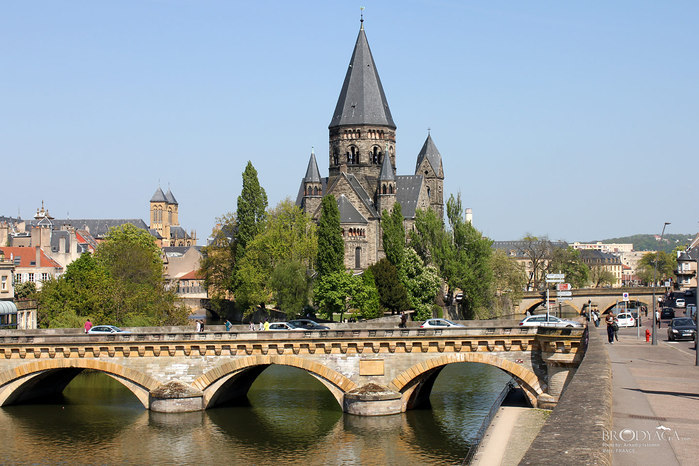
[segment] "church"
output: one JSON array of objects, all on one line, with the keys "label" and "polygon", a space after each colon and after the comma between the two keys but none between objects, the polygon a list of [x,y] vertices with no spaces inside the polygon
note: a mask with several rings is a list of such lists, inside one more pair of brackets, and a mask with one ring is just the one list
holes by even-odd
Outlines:
[{"label": "church", "polygon": [[322,196],[332,194],[336,198],[340,214],[340,219],[345,248],[345,265],[347,270],[362,271],[385,256],[382,243],[381,216],[384,211],[391,211],[395,203],[400,203],[406,231],[410,230],[414,222],[416,210],[432,208],[441,219],[444,212],[443,182],[444,176],[441,156],[429,134],[417,156],[414,175],[397,175],[396,128],[367,40],[362,20],[360,29],[349,65],[329,127],[329,176],[321,177],[315,155],[311,153],[306,172],[299,189],[296,203],[317,222],[320,216]]}]

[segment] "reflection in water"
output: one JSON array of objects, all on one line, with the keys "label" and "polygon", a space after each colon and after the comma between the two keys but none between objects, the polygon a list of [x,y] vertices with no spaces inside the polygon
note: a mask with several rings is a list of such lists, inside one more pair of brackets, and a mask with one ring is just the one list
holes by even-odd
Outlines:
[{"label": "reflection in water", "polygon": [[80,375],[69,385],[60,404],[10,406],[0,409],[0,436],[3,440],[3,462],[50,463],[171,463],[190,464],[216,462],[240,462],[260,464],[335,464],[460,463],[467,452],[475,433],[494,400],[509,378],[496,368],[471,363],[447,366],[437,378],[431,397],[432,409],[410,411],[406,414],[368,418],[343,414],[333,396],[322,384],[302,370],[283,366],[272,366],[263,372],[252,386],[248,396],[251,405],[215,408],[204,412],[181,414],[165,414],[146,411],[132,394],[118,382],[102,374],[86,372]]}]

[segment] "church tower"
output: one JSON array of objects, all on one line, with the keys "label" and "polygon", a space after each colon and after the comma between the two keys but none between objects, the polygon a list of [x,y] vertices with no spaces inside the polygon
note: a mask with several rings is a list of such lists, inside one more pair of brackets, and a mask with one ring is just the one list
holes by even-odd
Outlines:
[{"label": "church tower", "polygon": [[350,62],[329,128],[329,187],[342,172],[354,175],[371,197],[375,199],[382,163],[387,153],[390,157],[392,166],[396,165],[395,157],[396,129],[378,73],[364,32],[362,19],[359,33]]},{"label": "church tower", "polygon": [[[165,195],[159,186],[150,201],[150,224],[149,228],[158,232],[163,239],[169,238],[169,225],[167,225],[167,206],[168,202]],[[167,235],[164,233],[167,228]]]},{"label": "church tower", "polygon": [[303,182],[303,193],[302,204],[301,206],[304,211],[312,215],[317,210],[320,205],[323,194],[322,183],[314,152],[312,149],[307,169]]},{"label": "church tower", "polygon": [[418,156],[416,166],[415,175],[422,175],[425,180],[430,207],[435,211],[439,219],[443,219],[444,213],[443,185],[444,179],[444,174],[441,155],[437,149],[429,133]]},{"label": "church tower", "polygon": [[392,166],[390,157],[385,157],[382,164],[379,179],[377,191],[377,207],[380,215],[385,210],[391,212],[396,201],[396,179],[394,167]]}]

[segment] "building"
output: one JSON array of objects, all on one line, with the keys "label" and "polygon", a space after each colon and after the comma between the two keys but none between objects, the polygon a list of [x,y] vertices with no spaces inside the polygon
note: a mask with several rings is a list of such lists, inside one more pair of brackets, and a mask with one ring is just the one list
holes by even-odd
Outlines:
[{"label": "building", "polygon": [[568,243],[561,241],[551,241],[543,239],[535,241],[518,240],[512,241],[493,241],[491,248],[503,251],[512,259],[522,266],[527,280],[527,289],[534,290],[539,288],[545,284],[544,277],[554,250],[559,248],[564,249],[568,248]]},{"label": "building", "polygon": [[583,249],[580,254],[582,262],[586,264],[591,270],[598,269],[609,272],[613,275],[614,279],[610,286],[614,287],[618,287],[622,286],[623,265],[620,259],[617,255],[600,251],[596,249]]},{"label": "building", "polygon": [[10,300],[14,299],[14,271],[15,269],[14,260],[9,257],[6,257],[4,251],[0,248],[0,301],[5,300]]},{"label": "building", "polygon": [[337,201],[345,247],[345,265],[348,270],[361,271],[384,257],[380,220],[384,211],[391,212],[395,203],[400,203],[406,229],[411,229],[417,209],[432,209],[443,219],[444,209],[443,191],[444,173],[441,155],[429,133],[417,156],[414,174],[397,176],[396,128],[365,33],[362,21],[350,62],[329,127],[329,176],[321,177],[315,154],[311,152],[305,175],[300,184],[296,203],[317,221],[320,216],[322,196],[333,194]]},{"label": "building", "polygon": [[632,243],[604,243],[600,242],[592,243],[583,243],[575,242],[571,244],[572,249],[589,250],[596,250],[609,253],[625,253],[632,252],[634,249]]},{"label": "building", "polygon": [[150,200],[150,224],[149,228],[156,238],[160,247],[174,247],[195,246],[197,241],[196,232],[187,233],[180,225],[179,222],[178,203],[170,189],[165,194],[159,186]]},{"label": "building", "polygon": [[697,273],[698,269],[697,260],[699,257],[699,233],[685,250],[677,253],[677,268],[674,272],[676,276],[676,286],[681,291],[686,291],[691,290],[697,287]]},{"label": "building", "polygon": [[51,279],[59,278],[63,271],[63,267],[57,262],[47,255],[39,246],[33,247],[20,247],[6,246],[0,248],[0,250],[5,257],[5,261],[10,260],[14,265],[14,285],[30,282],[35,283],[37,289],[41,289],[42,283]]}]

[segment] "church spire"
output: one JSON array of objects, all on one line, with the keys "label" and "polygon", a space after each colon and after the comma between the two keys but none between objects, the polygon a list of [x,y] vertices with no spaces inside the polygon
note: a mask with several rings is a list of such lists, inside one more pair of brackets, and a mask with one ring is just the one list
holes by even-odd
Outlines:
[{"label": "church spire", "polygon": [[312,150],[307,169],[306,174],[304,178],[304,182],[319,183],[321,182],[321,179],[314,152],[313,147]]},{"label": "church spire", "polygon": [[375,125],[386,126],[395,130],[396,126],[392,118],[385,94],[370,50],[363,26],[363,18],[362,16],[360,29],[353,53],[329,128],[346,125]]},{"label": "church spire", "polygon": [[383,161],[379,178],[380,181],[395,181],[395,175],[394,170],[392,166],[390,156],[387,156],[388,152],[388,148],[386,148],[386,152],[384,154]]}]

